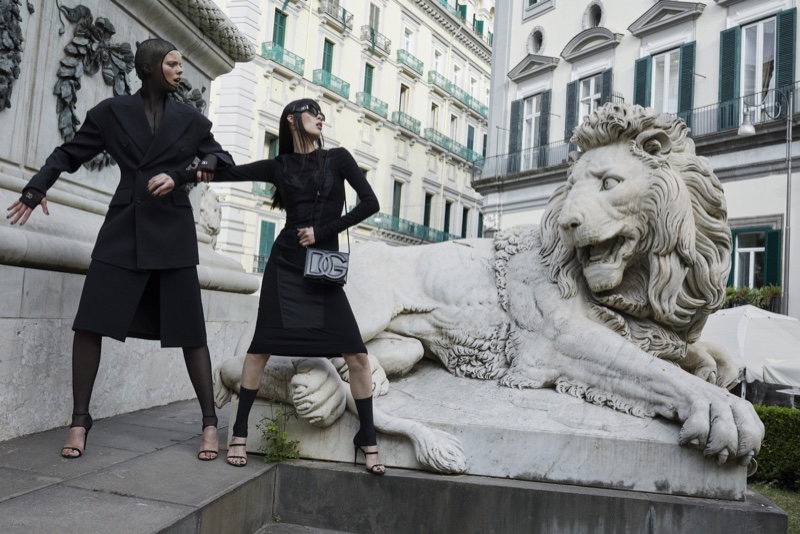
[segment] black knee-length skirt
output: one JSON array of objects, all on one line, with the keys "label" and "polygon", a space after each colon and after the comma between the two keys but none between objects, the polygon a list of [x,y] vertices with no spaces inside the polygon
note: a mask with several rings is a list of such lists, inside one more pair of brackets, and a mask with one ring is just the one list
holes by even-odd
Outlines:
[{"label": "black knee-length skirt", "polygon": [[310,281],[304,278],[302,268],[279,258],[268,260],[264,274],[254,337],[248,352],[258,354],[272,354],[288,356],[304,356],[335,357],[345,353],[367,353],[358,326],[343,288],[339,286]]},{"label": "black knee-length skirt", "polygon": [[73,329],[93,332],[122,341],[129,337],[156,340],[161,340],[161,347],[193,347],[205,345],[207,341],[199,281],[196,267],[173,269],[142,271],[131,270],[93,260],[87,273]]}]

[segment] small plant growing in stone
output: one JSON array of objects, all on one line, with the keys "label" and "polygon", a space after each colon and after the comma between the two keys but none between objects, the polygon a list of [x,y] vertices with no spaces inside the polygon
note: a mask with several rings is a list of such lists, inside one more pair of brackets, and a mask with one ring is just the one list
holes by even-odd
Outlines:
[{"label": "small plant growing in stone", "polygon": [[261,432],[264,444],[262,451],[264,455],[263,461],[266,463],[281,462],[286,460],[299,458],[299,441],[289,439],[286,429],[286,425],[289,419],[293,417],[297,417],[296,411],[292,410],[288,411],[283,409],[279,409],[276,411],[272,411],[271,416],[265,415],[257,426],[257,429]]}]

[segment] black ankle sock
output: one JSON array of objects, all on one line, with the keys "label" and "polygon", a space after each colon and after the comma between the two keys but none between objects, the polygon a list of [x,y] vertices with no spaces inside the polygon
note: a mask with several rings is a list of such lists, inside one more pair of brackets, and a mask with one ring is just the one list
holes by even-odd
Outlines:
[{"label": "black ankle sock", "polygon": [[360,428],[353,441],[356,446],[372,446],[377,444],[377,437],[373,419],[373,396],[362,399],[354,399],[359,418]]},{"label": "black ankle sock", "polygon": [[255,400],[258,389],[249,389],[244,387],[240,387],[239,396],[239,400],[236,418],[233,428],[233,436],[246,438],[248,434],[248,420],[250,411]]}]

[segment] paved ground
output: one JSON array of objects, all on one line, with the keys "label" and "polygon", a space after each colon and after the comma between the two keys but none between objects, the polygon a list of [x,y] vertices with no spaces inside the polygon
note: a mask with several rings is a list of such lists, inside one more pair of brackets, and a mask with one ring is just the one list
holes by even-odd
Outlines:
[{"label": "paved ground", "polygon": [[[63,459],[59,453],[67,434],[65,428],[0,442],[0,531],[4,534],[69,534],[131,534],[167,531],[181,533],[228,531],[235,534],[256,531],[264,522],[244,527],[218,529],[209,527],[216,519],[207,510],[233,494],[232,500],[221,507],[228,516],[237,514],[236,488],[264,477],[272,467],[252,457],[249,466],[235,469],[224,462],[224,449],[216,461],[202,462],[196,459],[201,430],[200,411],[195,401],[187,401],[97,421],[89,436],[86,455],[76,460]],[[263,500],[270,500],[271,491],[264,486],[254,493],[248,490],[242,500],[258,499],[259,491],[268,491]],[[264,530],[269,533],[309,532],[286,530]],[[220,413],[221,426],[227,424],[227,413]],[[227,436],[227,428],[220,427],[220,436]]]}]

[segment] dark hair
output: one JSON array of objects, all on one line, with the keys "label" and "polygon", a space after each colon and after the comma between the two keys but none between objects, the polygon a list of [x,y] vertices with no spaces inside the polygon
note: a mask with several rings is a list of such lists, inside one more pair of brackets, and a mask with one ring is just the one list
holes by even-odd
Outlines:
[{"label": "dark hair", "polygon": [[151,75],[144,70],[145,65],[149,64],[151,69],[155,70],[156,68],[161,66],[166,55],[173,51],[177,51],[177,48],[171,43],[165,40],[158,38],[145,40],[141,43],[137,43],[137,48],[134,60],[134,64],[137,77],[146,85],[146,81]]},{"label": "dark hair", "polygon": [[[284,109],[281,115],[279,123],[278,148],[278,155],[293,154],[295,150],[291,128],[288,118],[290,114],[294,116],[294,123],[298,135],[303,142],[307,144],[312,144],[317,148],[321,149],[324,145],[324,140],[322,134],[318,139],[314,140],[304,128],[301,116],[304,110],[311,109],[321,113],[320,105],[314,100],[305,98],[297,100],[289,103]],[[285,208],[281,197],[276,189],[273,194],[272,208],[282,210]]]}]

